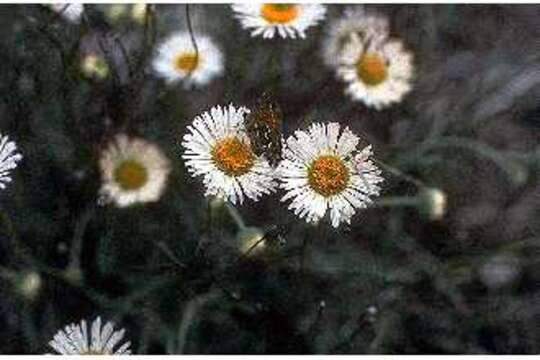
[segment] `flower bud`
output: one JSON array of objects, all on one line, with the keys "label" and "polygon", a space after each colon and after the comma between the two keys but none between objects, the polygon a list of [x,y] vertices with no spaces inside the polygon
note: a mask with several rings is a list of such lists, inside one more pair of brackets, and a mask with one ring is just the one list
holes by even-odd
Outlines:
[{"label": "flower bud", "polygon": [[421,215],[433,221],[436,220],[441,220],[445,216],[447,207],[447,199],[446,195],[442,190],[435,188],[428,188],[421,191],[419,195],[419,211]]},{"label": "flower bud", "polygon": [[20,282],[18,285],[18,291],[25,299],[30,300],[34,300],[38,296],[40,291],[42,287],[42,281],[41,277],[39,273],[32,271],[24,273],[21,277]]},{"label": "flower bud", "polygon": [[239,232],[237,236],[238,246],[241,253],[244,254],[249,251],[249,255],[253,255],[260,254],[264,250],[266,246],[265,241],[261,241],[266,234],[260,229],[255,227],[247,227]]},{"label": "flower bud", "polygon": [[144,3],[137,3],[132,6],[131,11],[131,16],[133,20],[140,24],[145,24],[146,14],[148,10],[148,4]]},{"label": "flower bud", "polygon": [[128,5],[126,4],[111,4],[105,6],[105,11],[104,11],[106,16],[110,21],[115,22],[119,20],[123,17],[126,16],[128,9]]},{"label": "flower bud", "polygon": [[107,63],[103,57],[93,54],[91,54],[84,57],[81,62],[81,71],[86,77],[98,80],[104,80],[109,74],[109,67]]}]

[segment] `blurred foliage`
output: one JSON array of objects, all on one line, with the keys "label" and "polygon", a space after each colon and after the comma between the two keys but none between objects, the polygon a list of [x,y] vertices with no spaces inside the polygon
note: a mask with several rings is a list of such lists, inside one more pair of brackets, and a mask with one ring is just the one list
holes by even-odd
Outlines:
[{"label": "blurred foliage", "polygon": [[[328,23],[342,14],[345,6],[330,5],[326,22],[308,32],[306,40],[262,40],[241,29],[227,5],[190,5],[195,34],[208,33],[225,53],[226,73],[203,89],[184,90],[181,86],[168,87],[151,73],[150,62],[155,44],[174,30],[186,30],[185,5],[155,5],[146,22],[111,12],[116,5],[86,5],[86,21],[71,25],[42,5],[0,5],[0,131],[16,141],[24,157],[8,189],[0,193],[0,353],[49,353],[47,343],[64,324],[99,315],[124,327],[136,353],[536,353],[540,352],[539,151],[540,48],[538,23],[539,5],[369,5],[390,18],[392,30],[415,53],[415,90],[400,104],[379,112],[345,98],[342,85],[322,63],[319,49]],[[232,103],[250,106],[258,94],[270,89],[284,110],[286,135],[312,121],[340,121],[372,144],[387,179],[382,197],[373,207],[357,214],[350,227],[334,230],[326,223],[311,227],[294,217],[276,195],[235,208],[204,198],[201,182],[188,176],[180,157],[180,140],[191,118],[214,105]],[[104,144],[117,132],[127,132],[158,143],[174,164],[168,188],[159,203],[122,209],[98,205],[96,195],[100,185],[97,159]],[[99,54],[106,60],[93,75],[79,65],[85,54]],[[439,189],[446,197],[445,214],[433,215],[434,205],[429,189]],[[267,242],[260,248],[244,244],[269,231],[286,242]]]}]

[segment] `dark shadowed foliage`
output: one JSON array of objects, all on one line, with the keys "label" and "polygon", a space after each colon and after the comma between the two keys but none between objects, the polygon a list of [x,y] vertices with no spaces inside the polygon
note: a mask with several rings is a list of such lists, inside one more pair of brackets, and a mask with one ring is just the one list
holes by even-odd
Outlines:
[{"label": "dark shadowed foliage", "polygon": [[[190,5],[194,35],[208,33],[225,53],[225,72],[203,88],[185,89],[180,85],[168,86],[152,73],[151,62],[156,45],[174,30],[187,30],[185,4],[152,6],[145,25],[126,16],[111,16],[111,5],[87,5],[82,24],[71,24],[41,5],[0,5],[0,132],[15,141],[24,158],[12,173],[13,181],[0,195],[0,353],[35,354],[53,351],[46,344],[63,325],[100,316],[125,329],[134,353],[248,354],[481,353],[540,353],[540,180],[537,173],[540,167],[540,5],[367,5],[390,19],[392,36],[402,39],[415,58],[414,90],[400,103],[378,112],[343,95],[344,86],[323,63],[320,49],[328,24],[342,15],[345,6],[329,5],[326,19],[319,26],[309,29],[305,40],[251,38],[240,26],[228,5]],[[282,110],[285,136],[314,122],[334,121],[350,127],[367,144],[371,144],[385,176],[382,194],[371,208],[358,212],[350,225],[333,229],[326,220],[314,227],[295,217],[277,194],[233,207],[205,198],[202,182],[188,174],[181,158],[181,139],[193,117],[215,105],[233,104],[251,106],[264,91],[270,91]],[[101,205],[97,196],[100,185],[99,155],[105,144],[119,131],[156,142],[173,163],[167,189],[159,202],[123,208]],[[86,54],[98,54],[106,60],[104,77],[90,78],[82,73],[80,63]],[[254,235],[269,232],[264,248],[246,252]],[[437,203],[434,188],[446,197],[446,204]]]}]

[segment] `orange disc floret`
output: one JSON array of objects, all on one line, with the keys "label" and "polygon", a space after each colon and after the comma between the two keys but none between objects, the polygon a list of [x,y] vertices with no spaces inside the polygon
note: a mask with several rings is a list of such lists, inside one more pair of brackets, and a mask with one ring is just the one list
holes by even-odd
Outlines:
[{"label": "orange disc floret", "polygon": [[349,171],[345,163],[340,157],[332,155],[323,155],[314,160],[308,170],[308,182],[312,189],[318,193],[326,197],[338,194],[345,190],[348,184],[350,176]]},{"label": "orange disc floret", "polygon": [[270,23],[283,24],[289,23],[297,18],[299,12],[298,5],[292,4],[263,4],[261,9],[261,13],[262,17]]},{"label": "orange disc floret", "polygon": [[244,142],[236,137],[223,139],[217,142],[212,150],[212,158],[217,168],[230,176],[239,176],[248,172],[254,164],[255,157],[250,145],[248,143]]}]

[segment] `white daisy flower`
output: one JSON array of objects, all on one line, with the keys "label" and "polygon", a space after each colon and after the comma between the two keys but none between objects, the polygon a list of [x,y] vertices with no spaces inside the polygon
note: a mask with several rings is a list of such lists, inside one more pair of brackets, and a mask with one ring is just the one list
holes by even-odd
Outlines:
[{"label": "white daisy flower", "polygon": [[398,40],[380,39],[373,41],[366,41],[356,34],[352,34],[349,41],[344,47],[340,57],[340,64],[337,71],[340,78],[348,83],[346,91],[352,98],[363,102],[368,106],[379,109],[400,101],[412,88],[411,84],[413,73],[413,54],[403,48],[402,42]]},{"label": "white daisy flower", "polygon": [[169,161],[157,146],[145,140],[137,138],[130,138],[124,134],[116,135],[116,137],[102,154],[99,161],[102,177],[102,185],[100,193],[104,200],[114,202],[118,207],[123,207],[138,203],[143,203],[157,201],[160,197],[165,187],[170,169]]},{"label": "white daisy flower", "polygon": [[306,30],[324,19],[326,14],[326,6],[319,4],[280,4],[272,3],[266,4],[245,2],[231,5],[236,17],[240,20],[242,27],[246,29],[252,29],[251,37],[262,35],[263,38],[273,38],[276,32],[283,38],[290,38],[294,39],[298,36],[304,39]]},{"label": "white daisy flower", "polygon": [[126,355],[131,354],[130,345],[129,341],[120,346],[116,351],[114,349],[124,337],[125,330],[114,331],[114,324],[108,321],[102,328],[100,316],[91,325],[91,332],[89,337],[87,324],[84,319],[78,324],[73,323],[65,327],[64,330],[59,330],[49,344],[55,350],[62,355]]},{"label": "white daisy flower", "polygon": [[186,88],[192,85],[204,85],[223,73],[223,57],[222,53],[209,37],[204,35],[196,35],[197,52],[195,49],[190,36],[188,32],[180,32],[174,34],[167,39],[158,47],[157,54],[153,62],[153,67],[157,74],[162,77],[170,84],[182,80]]},{"label": "white daisy flower", "polygon": [[51,9],[55,12],[59,14],[65,19],[70,22],[74,23],[78,23],[84,10],[84,5],[80,3],[54,3],[49,5]]},{"label": "white daisy flower", "polygon": [[368,159],[372,154],[370,145],[358,153],[357,148],[359,140],[347,127],[340,133],[340,125],[336,123],[321,124],[316,122],[306,131],[297,131],[287,139],[283,155],[284,159],[280,164],[277,170],[281,180],[280,187],[287,192],[282,201],[292,200],[289,207],[296,215],[310,223],[316,223],[329,211],[332,226],[337,227],[342,223],[349,224],[352,217],[358,209],[367,207],[372,201],[370,197],[378,195],[380,190],[379,184],[383,179],[380,170]]},{"label": "white daisy flower", "polygon": [[348,42],[351,34],[357,34],[359,37],[368,41],[374,38],[387,38],[389,33],[389,24],[387,18],[366,10],[363,6],[352,8],[350,7],[346,9],[344,16],[332,22],[329,27],[323,43],[322,50],[323,59],[326,65],[332,68],[336,68],[339,64],[339,58],[344,45]]},{"label": "white daisy flower", "polygon": [[0,189],[6,189],[6,184],[11,182],[10,171],[17,167],[17,162],[22,159],[22,155],[16,152],[17,150],[16,144],[12,141],[7,141],[9,140],[8,136],[2,136],[0,133]]},{"label": "white daisy flower", "polygon": [[186,166],[189,172],[196,176],[203,176],[203,182],[206,188],[206,195],[213,195],[233,203],[243,203],[245,196],[256,201],[261,195],[271,193],[277,186],[274,177],[274,171],[265,158],[257,155],[253,152],[249,138],[246,133],[244,115],[250,112],[246,107],[235,108],[232,104],[227,107],[216,106],[194,119],[192,125],[188,127],[189,134],[184,135],[182,145],[186,149],[182,157],[186,160]]}]

